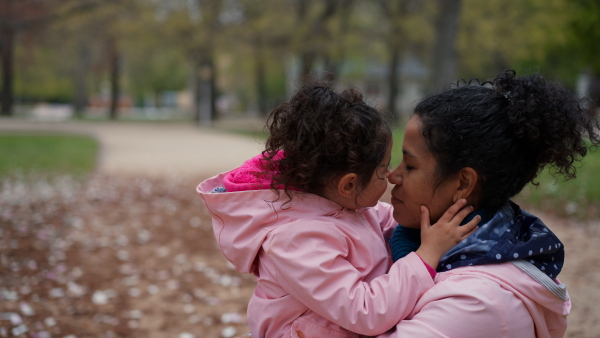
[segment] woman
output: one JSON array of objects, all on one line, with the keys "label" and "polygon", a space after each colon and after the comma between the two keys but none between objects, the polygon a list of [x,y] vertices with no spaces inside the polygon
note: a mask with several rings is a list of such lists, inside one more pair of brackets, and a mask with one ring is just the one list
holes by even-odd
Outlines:
[{"label": "woman", "polygon": [[563,87],[536,75],[516,77],[514,70],[499,74],[494,81],[476,85],[465,84],[432,96],[419,103],[405,129],[402,163],[389,175],[389,181],[396,186],[392,190],[394,217],[399,224],[390,243],[395,261],[418,246],[421,208],[427,211],[433,224],[454,201],[465,198],[482,218],[478,230],[447,253],[440,262],[434,286],[422,296],[408,318],[383,336],[392,337],[560,337],[564,335],[571,304],[565,287],[557,278],[564,261],[564,248],[559,239],[536,217],[521,209],[510,200],[538,175],[545,166],[553,166],[553,172],[569,179],[575,177],[575,163],[586,155],[589,146],[599,146],[598,113]]}]

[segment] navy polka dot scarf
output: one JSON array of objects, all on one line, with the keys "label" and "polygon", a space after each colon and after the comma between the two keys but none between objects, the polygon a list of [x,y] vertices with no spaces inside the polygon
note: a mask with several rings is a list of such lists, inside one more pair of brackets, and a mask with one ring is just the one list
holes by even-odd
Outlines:
[{"label": "navy polka dot scarf", "polygon": [[[558,238],[539,219],[512,202],[509,202],[491,217],[486,217],[485,213],[477,212],[470,215],[463,223],[465,223],[477,214],[483,215],[478,230],[458,244],[443,256],[436,271],[441,272],[463,266],[501,263],[519,259],[527,260],[551,278],[556,278],[562,268],[564,261],[564,247]],[[393,260],[395,261],[416,250],[420,244],[420,230],[405,228],[399,225],[390,240],[390,244]]]}]

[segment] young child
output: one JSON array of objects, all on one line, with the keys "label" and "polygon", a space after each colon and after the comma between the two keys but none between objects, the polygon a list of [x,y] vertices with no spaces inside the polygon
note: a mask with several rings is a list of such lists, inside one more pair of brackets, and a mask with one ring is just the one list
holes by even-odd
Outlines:
[{"label": "young child", "polygon": [[383,115],[365,103],[357,89],[337,93],[321,82],[310,81],[294,95],[290,101],[279,106],[271,114],[268,121],[270,135],[264,152],[235,169],[204,181],[197,188],[213,218],[213,228],[218,243],[225,257],[242,273],[253,273],[257,280],[257,286],[248,306],[248,322],[254,337],[353,337],[383,333],[406,316],[422,294],[434,285],[432,277],[442,255],[476,229],[477,218],[459,228],[462,219],[473,210],[463,199],[453,205],[432,227],[427,216],[422,219],[422,244],[417,250],[392,265],[386,240],[390,237],[396,225],[390,205],[378,201],[387,188],[392,142],[391,129]]}]

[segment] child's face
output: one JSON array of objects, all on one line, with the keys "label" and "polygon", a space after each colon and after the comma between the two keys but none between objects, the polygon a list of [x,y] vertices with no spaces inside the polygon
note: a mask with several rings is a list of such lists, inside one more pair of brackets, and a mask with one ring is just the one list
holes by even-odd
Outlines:
[{"label": "child's face", "polygon": [[361,192],[357,199],[357,204],[362,207],[370,207],[375,206],[386,190],[388,185],[387,178],[391,171],[389,167],[391,158],[392,142],[390,142],[387,148],[383,161],[379,164],[369,182]]},{"label": "child's face", "polygon": [[446,180],[436,187],[436,169],[437,163],[433,155],[427,146],[426,141],[421,132],[421,125],[419,117],[413,116],[406,126],[403,141],[403,158],[401,163],[389,176],[389,182],[395,185],[392,191],[391,202],[394,208],[393,217],[400,225],[411,228],[420,228],[420,208],[423,204],[429,209],[431,224],[437,221],[453,203],[453,188],[452,179]]}]

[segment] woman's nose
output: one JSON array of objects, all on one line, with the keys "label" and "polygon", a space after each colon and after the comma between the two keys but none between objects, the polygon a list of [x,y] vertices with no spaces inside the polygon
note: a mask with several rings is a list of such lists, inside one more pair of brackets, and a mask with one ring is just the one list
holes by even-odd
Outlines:
[{"label": "woman's nose", "polygon": [[389,183],[396,185],[402,184],[401,183],[402,179],[399,171],[397,167],[396,169],[392,171],[389,173],[387,178],[388,178]]}]

